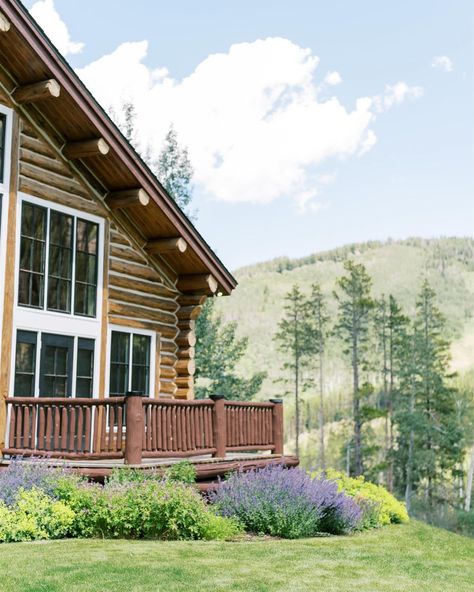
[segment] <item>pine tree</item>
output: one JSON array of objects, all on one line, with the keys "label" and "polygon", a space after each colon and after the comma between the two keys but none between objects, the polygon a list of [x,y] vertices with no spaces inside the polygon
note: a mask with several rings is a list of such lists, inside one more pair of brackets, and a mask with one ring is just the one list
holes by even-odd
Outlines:
[{"label": "pine tree", "polygon": [[[335,332],[342,340],[345,345],[344,352],[350,358],[352,370],[353,394],[354,448],[354,472],[356,476],[364,473],[362,443],[362,430],[363,416],[361,412],[361,400],[364,394],[360,381],[361,370],[365,367],[368,361],[368,353],[370,342],[370,326],[372,314],[375,304],[371,294],[372,281],[364,266],[349,260],[344,263],[344,268],[348,275],[340,277],[336,283],[342,293],[333,292],[338,303],[339,311]],[[363,385],[366,391],[368,385]]]},{"label": "pine tree", "polygon": [[400,401],[397,416],[397,428],[399,435],[398,463],[406,466],[406,478],[405,487],[407,506],[410,507],[413,492],[423,485],[429,505],[433,506],[437,487],[444,482],[449,475],[453,475],[462,458],[463,448],[463,435],[456,408],[455,389],[449,384],[451,376],[449,372],[449,341],[445,339],[446,321],[436,305],[434,292],[425,280],[418,298],[412,336],[406,349],[404,369],[400,389]]},{"label": "pine tree", "polygon": [[294,398],[295,396],[295,443],[296,455],[299,456],[300,416],[300,394],[302,383],[302,371],[306,363],[309,352],[308,341],[309,334],[308,311],[308,307],[305,299],[298,286],[294,285],[292,289],[286,296],[286,303],[284,307],[285,315],[280,321],[278,325],[278,330],[274,338],[278,343],[279,350],[288,355],[288,360],[283,364],[284,369],[289,370],[292,375]]},{"label": "pine tree", "polygon": [[190,215],[189,207],[192,197],[192,185],[193,169],[189,157],[187,148],[179,146],[176,130],[171,125],[165,139],[165,143],[156,164],[156,174],[160,181],[172,198],[173,198],[183,211]]},{"label": "pine tree", "polygon": [[374,320],[381,356],[380,372],[382,376],[383,393],[383,404],[385,411],[385,452],[386,474],[386,485],[389,491],[393,491],[393,462],[394,440],[394,402],[395,392],[399,382],[402,362],[401,351],[406,342],[406,333],[409,321],[402,311],[395,298],[391,294],[387,300],[383,294],[376,304]]},{"label": "pine tree", "polygon": [[320,447],[320,466],[323,471],[326,467],[325,442],[324,389],[324,362],[326,343],[329,331],[328,327],[329,323],[329,318],[327,311],[326,303],[319,284],[316,283],[312,285],[312,289],[308,304],[309,326],[310,330],[308,340],[308,345],[311,356],[317,360],[319,391],[319,415]]},{"label": "pine tree", "polygon": [[258,392],[266,375],[266,372],[259,372],[248,378],[241,378],[236,372],[236,365],[245,354],[249,339],[236,337],[236,323],[224,324],[220,315],[215,312],[212,300],[207,300],[196,322],[196,397],[200,399],[216,394],[224,394],[228,399],[237,400],[251,400]]}]

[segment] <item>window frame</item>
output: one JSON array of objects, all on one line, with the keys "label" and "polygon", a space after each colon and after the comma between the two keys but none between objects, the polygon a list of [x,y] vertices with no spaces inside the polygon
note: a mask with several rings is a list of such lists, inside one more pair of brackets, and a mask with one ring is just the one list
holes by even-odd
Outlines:
[{"label": "window frame", "polygon": [[108,324],[106,376],[105,395],[106,398],[110,397],[110,380],[111,358],[111,351],[112,333],[115,332],[125,333],[129,335],[129,366],[129,373],[128,380],[129,390],[131,390],[132,380],[133,354],[133,335],[141,335],[150,337],[150,358],[149,393],[144,393],[144,396],[151,398],[158,398],[156,391],[157,387],[156,374],[156,360],[157,332],[150,330],[137,328],[115,324]]},{"label": "window frame", "polygon": [[[0,194],[2,197],[0,204],[0,285],[2,288],[0,291],[0,333],[1,335],[3,324],[4,295],[6,257],[7,235],[8,224],[10,181],[12,150],[12,120],[13,110],[0,103],[0,114],[4,115],[6,120],[4,139],[3,180],[0,178]],[[0,356],[2,347],[2,340],[0,340]]]},{"label": "window frame", "polygon": [[62,340],[72,340],[72,354],[70,382],[71,391],[67,398],[76,398],[78,361],[78,351],[81,340],[89,340],[94,339],[93,358],[92,397],[86,397],[93,399],[99,398],[98,388],[99,382],[99,371],[100,341],[94,338],[74,335],[65,332],[57,333],[52,333],[50,330],[40,331],[33,328],[27,329],[19,328],[14,330],[14,337],[12,351],[12,366],[10,391],[15,397],[16,356],[16,351],[18,339],[21,333],[31,333],[36,335],[35,369],[34,384],[34,394],[31,398],[41,398],[40,394],[42,377],[41,371],[41,367],[43,359],[43,336],[50,337],[56,338],[58,342]]},{"label": "window frame", "polygon": [[[97,321],[101,318],[101,312],[103,284],[103,262],[105,231],[105,219],[100,217],[53,202],[19,192],[18,195],[16,241],[15,272],[15,310],[31,310],[39,314],[57,315],[71,319],[79,319]],[[44,208],[46,212],[46,229],[44,275],[42,307],[34,307],[29,305],[19,304],[20,249],[21,245],[21,226],[23,206],[24,202],[34,206]],[[50,253],[50,228],[51,210],[73,218],[73,223],[71,281],[70,311],[63,311],[48,308],[48,289],[50,277],[49,265]],[[76,258],[77,254],[77,221],[83,221],[89,223],[96,224],[98,228],[97,238],[98,244],[96,258],[96,300],[95,315],[91,316],[75,313]]]}]

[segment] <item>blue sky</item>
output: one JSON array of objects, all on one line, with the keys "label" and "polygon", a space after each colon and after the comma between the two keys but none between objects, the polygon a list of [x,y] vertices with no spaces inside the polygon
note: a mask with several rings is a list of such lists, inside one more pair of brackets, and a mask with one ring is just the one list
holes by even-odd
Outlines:
[{"label": "blue sky", "polygon": [[[36,3],[41,23],[101,102],[107,106],[117,96],[137,91],[140,127],[154,151],[158,149],[170,120],[175,123],[180,137],[187,141],[197,172],[195,204],[199,211],[197,227],[230,269],[283,255],[300,256],[356,241],[414,236],[472,235],[474,220],[473,187],[473,6],[471,1],[357,2],[278,1],[153,0],[48,0]],[[116,81],[124,76],[137,81],[133,88],[122,92]],[[341,83],[324,82],[329,72],[339,72]],[[355,105],[362,97],[371,97],[371,106]],[[434,58],[443,56],[437,67],[432,66]],[[68,42],[83,43],[82,51]],[[208,57],[220,53],[221,61]]]}]

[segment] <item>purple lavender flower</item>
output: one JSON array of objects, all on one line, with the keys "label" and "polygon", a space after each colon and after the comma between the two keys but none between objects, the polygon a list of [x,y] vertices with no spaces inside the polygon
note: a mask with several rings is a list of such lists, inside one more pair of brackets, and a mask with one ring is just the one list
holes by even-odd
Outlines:
[{"label": "purple lavender flower", "polygon": [[13,504],[20,488],[27,490],[37,487],[49,495],[52,495],[58,480],[64,476],[69,475],[69,471],[61,467],[54,467],[49,464],[47,460],[35,458],[24,459],[22,458],[13,458],[6,469],[0,471],[0,499],[4,501],[8,506]]},{"label": "purple lavender flower", "polygon": [[280,464],[273,464],[261,469],[234,473],[225,481],[220,483],[216,491],[210,495],[210,501],[215,504],[218,512],[224,516],[238,518],[250,532],[292,538],[311,536],[324,531],[336,534],[352,531],[357,525],[362,515],[361,509],[353,499],[340,492],[336,483],[325,479],[312,479],[302,470],[297,468],[287,469]]}]

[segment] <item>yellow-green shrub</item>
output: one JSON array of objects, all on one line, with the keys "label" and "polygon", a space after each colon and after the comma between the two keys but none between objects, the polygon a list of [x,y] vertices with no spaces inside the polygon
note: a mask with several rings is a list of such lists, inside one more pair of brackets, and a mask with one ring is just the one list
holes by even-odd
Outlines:
[{"label": "yellow-green shrub", "polygon": [[20,489],[12,506],[8,507],[4,502],[0,502],[0,542],[12,542],[42,539],[60,538],[67,535],[74,519],[74,511],[62,502],[53,499],[39,489],[35,488],[27,491]]},{"label": "yellow-green shrub", "polygon": [[370,526],[381,526],[393,523],[399,523],[408,522],[409,518],[405,505],[396,498],[382,486],[366,481],[363,476],[357,477],[349,477],[345,473],[331,469],[325,470],[326,478],[336,481],[338,483],[339,489],[355,499],[366,500],[369,504],[371,515],[368,519]]}]

